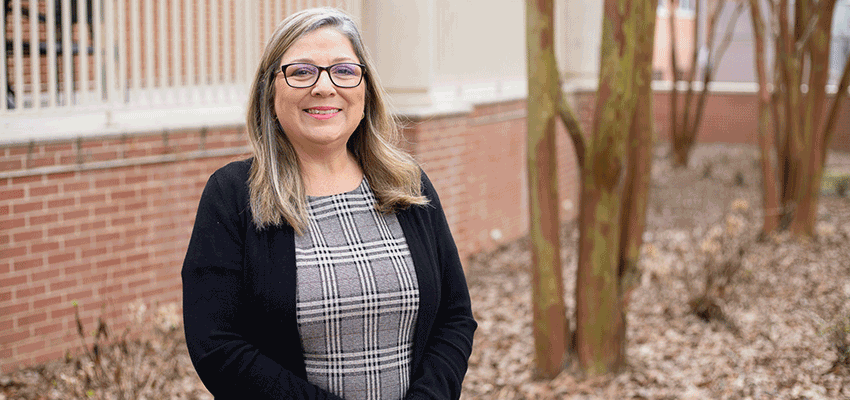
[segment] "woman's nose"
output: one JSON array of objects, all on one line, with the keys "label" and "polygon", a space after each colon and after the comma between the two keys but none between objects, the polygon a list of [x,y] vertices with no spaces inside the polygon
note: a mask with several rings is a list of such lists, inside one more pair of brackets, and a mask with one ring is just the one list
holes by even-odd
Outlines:
[{"label": "woman's nose", "polygon": [[316,83],[313,87],[313,94],[318,95],[327,95],[332,93],[335,91],[335,87],[333,83],[330,78],[329,71],[320,71],[318,79]]}]

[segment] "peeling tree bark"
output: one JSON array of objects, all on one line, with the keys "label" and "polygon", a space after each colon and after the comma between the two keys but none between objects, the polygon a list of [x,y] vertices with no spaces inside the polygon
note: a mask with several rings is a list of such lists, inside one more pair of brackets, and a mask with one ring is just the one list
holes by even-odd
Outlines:
[{"label": "peeling tree bark", "polygon": [[535,375],[542,378],[554,378],[562,369],[568,353],[569,326],[567,322],[560,255],[557,162],[555,140],[556,109],[561,98],[553,44],[554,35],[553,0],[526,0],[528,73],[527,130],[527,166],[529,189],[530,235],[532,250],[532,289],[533,331],[535,346]]},{"label": "peeling tree bark", "polygon": [[[637,82],[651,74],[651,62],[646,62],[646,36],[653,37],[656,2],[651,0],[636,1],[618,0],[605,0],[604,7],[599,82],[594,122],[594,135],[585,150],[579,217],[580,236],[576,294],[576,350],[580,368],[588,376],[620,371],[625,363],[625,337],[626,287],[621,279],[628,270],[630,277],[634,271],[631,266],[621,265],[621,258],[630,253],[621,246],[630,242],[623,239],[625,227],[622,218],[645,200],[624,198],[624,189],[632,185],[626,181],[641,175],[642,167],[630,172],[629,155],[640,146],[629,148],[631,130],[645,128],[646,109],[637,107],[639,102],[648,102],[638,96],[648,90]],[[645,160],[637,154],[636,163]]]}]

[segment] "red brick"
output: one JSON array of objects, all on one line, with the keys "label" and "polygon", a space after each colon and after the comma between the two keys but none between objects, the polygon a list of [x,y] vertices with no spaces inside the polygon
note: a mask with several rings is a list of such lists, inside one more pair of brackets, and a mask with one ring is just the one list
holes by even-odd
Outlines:
[{"label": "red brick", "polygon": [[[55,320],[74,315],[74,306],[70,306],[53,310],[50,313],[50,318]],[[69,303],[76,300],[69,298]]]},{"label": "red brick", "polygon": [[35,244],[31,245],[31,253],[40,253],[53,250],[57,250],[59,247],[59,242],[48,242],[44,243]]},{"label": "red brick", "polygon": [[19,217],[0,222],[0,228],[5,230],[9,230],[26,226],[26,217]]},{"label": "red brick", "polygon": [[96,235],[95,238],[95,242],[97,243],[108,242],[116,241],[120,239],[120,233],[116,232],[111,232],[113,233],[108,233]]},{"label": "red brick", "polygon": [[18,272],[40,267],[44,265],[43,258],[44,257],[38,256],[33,258],[27,259],[18,260],[14,261],[13,266],[14,271]]},{"label": "red brick", "polygon": [[136,220],[135,216],[125,216],[127,217],[117,218],[113,218],[111,221],[111,226],[116,227],[114,226],[130,225],[135,224]]},{"label": "red brick", "polygon": [[76,254],[73,250],[72,252],[68,252],[54,255],[48,257],[48,263],[52,265],[74,260],[76,259]]},{"label": "red brick", "polygon": [[17,322],[18,326],[22,326],[29,325],[46,321],[47,317],[47,313],[44,311],[39,312],[37,311],[28,315],[18,317]]},{"label": "red brick", "polygon": [[111,258],[106,260],[98,261],[96,265],[98,269],[111,267],[116,266],[121,264],[121,259],[119,258]]},{"label": "red brick", "polygon": [[146,227],[141,228],[129,230],[126,231],[124,236],[129,240],[140,236],[147,236],[150,230],[150,229]]},{"label": "red brick", "polygon": [[32,282],[38,282],[46,280],[50,280],[56,278],[60,275],[60,269],[48,269],[45,271],[32,274]]},{"label": "red brick", "polygon": [[76,200],[72,197],[67,197],[63,198],[56,199],[48,200],[48,208],[51,209],[74,206],[76,205]]},{"label": "red brick", "polygon": [[4,320],[0,320],[0,332],[4,332],[13,329],[14,324],[12,319],[6,319]]},{"label": "red brick", "polygon": [[124,183],[128,185],[132,185],[142,183],[148,182],[151,178],[146,174],[140,174],[138,175],[130,175],[125,177],[124,179]]},{"label": "red brick", "polygon": [[[20,313],[25,312],[29,310],[29,303],[14,303],[6,306],[0,306],[0,315],[9,316]],[[8,343],[1,340],[0,339],[0,343]]]},{"label": "red brick", "polygon": [[109,295],[109,294],[122,291],[123,289],[123,283],[119,283],[117,284],[107,285],[101,286],[98,290],[98,295],[103,296]]},{"label": "red brick", "polygon": [[114,150],[109,150],[105,151],[100,151],[92,152],[91,157],[92,161],[104,161],[113,160],[118,158],[118,152]]},{"label": "red brick", "polygon": [[151,283],[150,279],[142,279],[134,281],[128,283],[128,288],[131,289],[137,288],[137,287],[150,284]]},{"label": "red brick", "polygon": [[51,350],[44,352],[34,352],[35,356],[33,359],[33,363],[37,365],[44,364],[53,361],[61,360],[65,354],[63,350]]},{"label": "red brick", "polygon": [[92,248],[83,250],[81,254],[81,258],[86,259],[88,258],[97,256],[107,254],[108,250],[106,247],[95,247],[97,248]]},{"label": "red brick", "polygon": [[81,224],[80,227],[80,231],[82,232],[95,231],[106,227],[106,222],[101,220],[90,222],[89,222]]},{"label": "red brick", "polygon": [[113,187],[120,186],[120,180],[119,178],[111,177],[113,178],[108,178],[100,179],[95,181],[95,189],[99,189],[107,187]]},{"label": "red brick", "polygon": [[9,277],[0,278],[0,288],[4,288],[11,287],[19,285],[23,285],[27,283],[27,279],[26,275],[18,275]]},{"label": "red brick", "polygon": [[87,181],[71,181],[73,182],[62,183],[62,189],[63,193],[76,192],[82,192],[88,190],[91,184]]},{"label": "red brick", "polygon": [[106,195],[102,193],[92,195],[84,196],[80,196],[80,205],[84,205],[92,203],[97,203],[102,204],[106,202]]},{"label": "red brick", "polygon": [[23,168],[22,160],[18,159],[19,160],[4,160],[0,161],[0,171],[8,171],[19,170]]},{"label": "red brick", "polygon": [[90,209],[82,209],[80,210],[71,211],[62,213],[63,221],[68,221],[82,218],[86,218],[90,216]]},{"label": "red brick", "polygon": [[141,209],[146,208],[147,206],[147,202],[145,201],[138,201],[126,204],[125,203],[124,210],[127,212],[135,211]]},{"label": "red brick", "polygon": [[84,274],[82,281],[82,285],[90,285],[95,287],[99,286],[108,279],[108,272],[99,272],[101,273],[88,274]]},{"label": "red brick", "polygon": [[16,188],[14,189],[8,189],[0,190],[0,200],[5,201],[9,201],[13,200],[22,199],[25,197],[25,190],[22,188]]},{"label": "red brick", "polygon": [[92,289],[85,289],[78,292],[68,294],[67,298],[73,301],[76,301],[78,304],[84,302],[81,300],[87,300],[91,298],[92,296]]},{"label": "red brick", "polygon": [[41,215],[34,215],[36,216],[30,215],[29,218],[29,226],[36,226],[44,224],[50,224],[58,221],[58,215],[54,213],[49,214]]},{"label": "red brick", "polygon": [[48,237],[56,237],[60,236],[71,235],[75,233],[76,229],[75,225],[68,225],[64,226],[53,227],[48,229]]},{"label": "red brick", "polygon": [[55,296],[44,299],[33,301],[33,309],[45,309],[61,303],[61,296]]},{"label": "red brick", "polygon": [[45,176],[39,175],[30,175],[32,176],[27,176],[11,178],[11,185],[24,185],[42,181]]},{"label": "red brick", "polygon": [[29,186],[28,191],[30,197],[35,197],[51,195],[59,193],[59,187],[57,183],[50,184],[41,186]]},{"label": "red brick", "polygon": [[16,243],[27,242],[36,240],[40,239],[45,235],[41,229],[36,230],[28,231],[14,234],[13,237]]},{"label": "red brick", "polygon": [[24,213],[41,210],[44,208],[44,202],[42,200],[37,201],[13,205],[13,213],[18,214]]},{"label": "red brick", "polygon": [[52,143],[44,145],[44,151],[47,153],[65,152],[69,152],[74,150],[73,143]]},{"label": "red brick", "polygon": [[137,192],[134,190],[126,190],[122,191],[118,191],[111,193],[110,197],[113,201],[137,197]]},{"label": "red brick", "polygon": [[0,302],[4,302],[9,301],[12,299],[12,293],[11,288],[4,288],[3,287],[4,291],[0,292]]},{"label": "red brick", "polygon": [[144,261],[148,259],[150,254],[146,253],[142,253],[142,254],[131,255],[126,257],[126,262],[129,263],[140,261]]},{"label": "red brick", "polygon": [[83,262],[64,268],[64,272],[66,276],[70,276],[79,273],[84,273],[90,271],[92,268],[92,264],[89,262]]},{"label": "red brick", "polygon": [[[130,276],[135,275],[141,272],[141,268],[135,267],[124,267],[113,272],[113,278],[122,280]],[[98,268],[100,268],[100,264],[98,264]]]},{"label": "red brick", "polygon": [[100,216],[106,214],[115,214],[120,212],[120,207],[117,205],[107,205],[109,206],[104,206],[95,208],[95,216]]},{"label": "red brick", "polygon": [[[80,235],[73,238],[69,238],[64,241],[64,245],[65,249],[75,249],[82,246],[86,246],[92,243],[92,237],[89,235]],[[85,257],[85,254],[82,256]]]},{"label": "red brick", "polygon": [[64,280],[51,282],[50,287],[50,291],[55,291],[69,288],[77,285],[77,281],[76,278],[71,278]]},{"label": "red brick", "polygon": [[0,342],[5,344],[18,342],[25,339],[29,337],[29,333],[28,330],[18,330],[0,335]]}]

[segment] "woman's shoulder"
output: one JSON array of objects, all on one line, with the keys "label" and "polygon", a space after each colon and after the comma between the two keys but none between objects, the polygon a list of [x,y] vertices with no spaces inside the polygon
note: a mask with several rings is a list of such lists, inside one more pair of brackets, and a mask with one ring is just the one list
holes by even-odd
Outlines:
[{"label": "woman's shoulder", "polygon": [[211,176],[207,184],[209,186],[217,187],[217,191],[223,196],[229,198],[235,197],[243,201],[247,201],[248,189],[248,179],[253,158],[250,158],[242,160],[230,162],[216,170]]},{"label": "woman's shoulder", "polygon": [[213,177],[214,177],[221,182],[224,181],[247,182],[253,158],[249,158],[237,161],[233,161],[221,167],[213,173]]}]

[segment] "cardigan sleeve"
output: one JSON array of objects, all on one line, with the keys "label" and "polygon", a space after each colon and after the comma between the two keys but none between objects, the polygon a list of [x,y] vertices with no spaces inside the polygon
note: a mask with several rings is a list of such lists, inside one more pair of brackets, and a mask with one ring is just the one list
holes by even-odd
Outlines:
[{"label": "cardigan sleeve", "polygon": [[256,315],[244,303],[243,255],[248,216],[247,203],[242,200],[245,183],[240,174],[222,173],[223,168],[214,174],[207,183],[200,200],[196,219],[182,270],[184,327],[188,350],[195,369],[208,390],[218,399],[340,399],[300,378],[264,353],[249,340],[244,327],[257,324],[246,324],[245,319]]},{"label": "cardigan sleeve", "polygon": [[431,245],[436,247],[432,253],[436,255],[439,283],[440,301],[436,317],[428,339],[422,360],[414,374],[412,382],[404,400],[425,399],[459,399],[461,392],[463,379],[466,373],[472,349],[474,332],[477,326],[472,314],[470,297],[459,255],[438,196],[431,183],[423,172],[422,176],[424,193],[430,199],[430,203],[426,208],[432,225],[429,230],[433,233],[433,241]]}]

